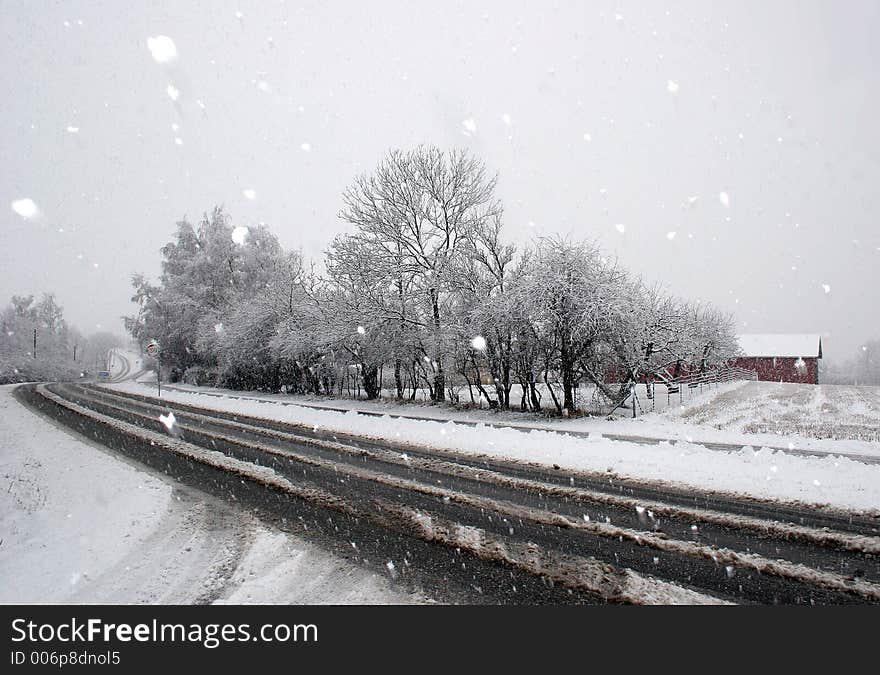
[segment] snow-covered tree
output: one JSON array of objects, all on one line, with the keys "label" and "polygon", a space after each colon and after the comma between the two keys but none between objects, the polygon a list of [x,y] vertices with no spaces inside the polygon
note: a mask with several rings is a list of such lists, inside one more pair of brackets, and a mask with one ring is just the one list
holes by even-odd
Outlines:
[{"label": "snow-covered tree", "polygon": [[630,284],[626,272],[613,261],[604,256],[595,244],[570,242],[565,240],[544,238],[540,240],[528,260],[528,267],[515,291],[517,304],[523,311],[529,326],[529,333],[544,358],[543,373],[545,382],[550,385],[549,372],[554,372],[562,391],[562,402],[558,400],[551,385],[549,390],[558,411],[574,412],[575,408],[574,392],[579,380],[584,377],[601,389],[605,389],[606,370],[612,363],[608,347],[618,336],[618,332],[631,312]]},{"label": "snow-covered tree", "polygon": [[64,318],[63,310],[52,293],[44,293],[38,302],[31,296],[13,296],[9,305],[0,312],[0,382],[12,382],[30,380],[63,380],[78,379],[82,371],[83,355],[81,351],[74,360],[74,348],[78,348],[79,332],[71,329]]},{"label": "snow-covered tree", "polygon": [[142,346],[152,338],[161,343],[163,365],[183,371],[193,365],[216,366],[215,334],[213,328],[242,303],[262,295],[282,260],[282,250],[275,237],[265,226],[233,227],[229,218],[220,207],[215,207],[210,214],[205,214],[196,228],[186,220],[179,221],[174,239],[161,249],[163,257],[160,283],[156,286],[140,274],[131,279],[136,292],[132,299],[138,306],[138,315],[126,318],[126,327]]},{"label": "snow-covered tree", "polygon": [[[329,265],[363,256],[369,259],[372,272],[388,288],[397,287],[399,306],[395,313],[402,329],[412,325],[424,330],[425,337],[421,344],[432,375],[428,383],[433,400],[444,400],[446,383],[445,366],[451,335],[450,299],[459,289],[458,264],[471,246],[476,229],[501,209],[494,197],[495,178],[489,176],[483,163],[462,150],[444,151],[427,145],[408,151],[392,150],[371,174],[359,177],[343,194],[344,207],[339,216],[356,227],[355,232],[337,241],[328,254]],[[380,302],[375,309],[387,315],[391,304]],[[411,308],[417,311],[416,317],[406,313]]]}]

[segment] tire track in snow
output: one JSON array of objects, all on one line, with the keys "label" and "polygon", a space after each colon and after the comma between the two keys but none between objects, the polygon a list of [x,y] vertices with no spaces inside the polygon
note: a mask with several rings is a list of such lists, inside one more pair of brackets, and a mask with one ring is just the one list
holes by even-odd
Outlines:
[{"label": "tire track in snow", "polygon": [[[664,552],[711,560],[716,564],[722,562],[806,583],[813,583],[837,591],[859,595],[869,599],[877,597],[875,586],[845,579],[839,576],[795,565],[773,561],[757,556],[715,549],[688,542],[668,540],[651,533],[638,532],[601,523],[581,523],[559,515],[476,496],[448,491],[363,469],[358,472],[360,478],[402,489],[451,500],[482,510],[491,510],[551,526],[586,532],[609,539],[617,538],[643,546],[648,545]],[[322,468],[326,471],[338,471],[338,467],[324,460],[297,455],[297,461]],[[290,456],[292,453],[260,444],[250,444],[251,448],[263,453]],[[213,437],[227,443],[248,446],[241,439],[212,433]],[[323,441],[318,444],[344,452],[359,451],[350,447]],[[192,433],[202,433],[193,428],[186,428]],[[344,467],[347,472],[352,475],[352,467]],[[141,419],[154,419],[145,414]],[[233,426],[244,426],[239,423],[229,423]],[[313,444],[316,439],[305,439]]]}]

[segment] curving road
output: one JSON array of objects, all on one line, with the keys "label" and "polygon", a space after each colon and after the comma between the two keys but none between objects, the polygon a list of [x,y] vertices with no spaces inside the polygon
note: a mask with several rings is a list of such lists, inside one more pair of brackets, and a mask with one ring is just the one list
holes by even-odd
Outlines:
[{"label": "curving road", "polygon": [[110,350],[109,355],[109,360],[111,376],[107,382],[114,383],[118,383],[136,379],[147,371],[142,368],[137,368],[140,364],[139,360],[133,363],[132,355],[115,348]]},{"label": "curving road", "polygon": [[20,387],[19,397],[62,422],[183,481],[253,507],[293,529],[368,565],[384,565],[393,576],[430,590],[449,601],[522,603],[605,602],[645,603],[706,602],[822,604],[880,603],[880,522],[873,517],[709,494],[701,495],[661,487],[422,448],[373,441],[275,421],[239,416],[98,387],[59,384]]}]

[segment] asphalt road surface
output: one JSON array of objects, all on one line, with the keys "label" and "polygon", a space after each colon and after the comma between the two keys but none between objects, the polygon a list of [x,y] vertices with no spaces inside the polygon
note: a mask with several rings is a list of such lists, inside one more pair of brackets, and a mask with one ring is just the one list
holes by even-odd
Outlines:
[{"label": "asphalt road surface", "polygon": [[22,386],[17,393],[22,400],[76,430],[186,482],[252,508],[279,524],[364,565],[384,570],[402,583],[420,587],[447,602],[516,603],[631,603],[708,602],[818,604],[880,603],[880,520],[868,516],[621,481],[612,476],[581,473],[358,438],[297,425],[233,415],[100,387],[59,384]]}]

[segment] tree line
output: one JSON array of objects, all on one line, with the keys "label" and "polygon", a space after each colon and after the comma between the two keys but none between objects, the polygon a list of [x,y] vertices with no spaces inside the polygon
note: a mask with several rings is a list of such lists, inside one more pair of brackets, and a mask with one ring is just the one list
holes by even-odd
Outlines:
[{"label": "tree line", "polygon": [[386,386],[397,399],[413,399],[424,390],[431,400],[460,402],[463,389],[502,409],[575,411],[577,385],[588,382],[606,402],[620,401],[633,381],[660,380],[722,364],[738,351],[732,318],[711,305],[674,297],[659,286],[646,284],[593,243],[544,237],[522,247],[503,239],[503,209],[495,194],[496,180],[481,161],[464,151],[422,146],[409,151],[391,150],[372,172],[358,177],[343,193],[340,218],[352,226],[351,232],[334,238],[320,263],[307,263],[298,252],[284,250],[267,227],[237,228],[219,206],[195,224],[179,221],[174,239],[162,248],[162,273],[157,285],[140,275],[133,278],[138,314],[125,319],[127,328],[142,345],[154,338],[162,344],[162,360],[173,376],[233,387],[332,395],[352,391],[372,400]]},{"label": "tree line", "polygon": [[107,364],[107,354],[111,348],[122,346],[122,339],[108,332],[99,332],[88,335],[82,333],[65,320],[63,310],[52,293],[44,293],[38,301],[33,295],[13,296],[10,303],[0,311],[0,384],[30,381],[45,381],[74,380],[93,375],[96,368],[103,369]]},{"label": "tree line", "polygon": [[820,377],[822,382],[830,384],[864,385],[880,385],[880,338],[867,341],[858,348],[856,354],[851,358],[839,363],[831,363],[822,369]]}]

